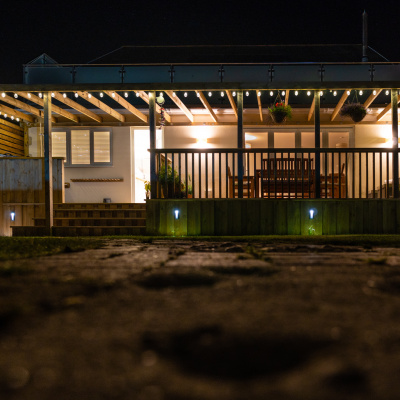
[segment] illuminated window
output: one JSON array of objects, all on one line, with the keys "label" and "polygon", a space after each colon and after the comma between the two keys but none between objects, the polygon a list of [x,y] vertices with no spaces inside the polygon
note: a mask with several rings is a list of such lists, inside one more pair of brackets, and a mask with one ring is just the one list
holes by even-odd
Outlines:
[{"label": "illuminated window", "polygon": [[103,166],[112,165],[112,132],[109,130],[93,129],[80,129],[54,130],[52,133],[52,143],[53,157],[61,157],[65,158],[65,167],[75,166],[84,167]]}]

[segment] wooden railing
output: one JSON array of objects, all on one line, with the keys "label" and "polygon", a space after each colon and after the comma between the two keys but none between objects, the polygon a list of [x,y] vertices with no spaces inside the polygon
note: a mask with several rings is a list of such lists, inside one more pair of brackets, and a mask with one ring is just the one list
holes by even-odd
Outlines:
[{"label": "wooden railing", "polygon": [[[335,149],[327,148],[320,149],[310,148],[285,148],[275,149],[263,148],[262,149],[154,149],[156,162],[157,192],[155,198],[239,198],[243,192],[243,198],[321,198],[343,199],[356,198],[387,198],[398,197],[399,176],[393,180],[393,160],[398,163],[398,153],[392,149],[350,148]],[[320,170],[315,169],[317,157],[319,157]]]}]

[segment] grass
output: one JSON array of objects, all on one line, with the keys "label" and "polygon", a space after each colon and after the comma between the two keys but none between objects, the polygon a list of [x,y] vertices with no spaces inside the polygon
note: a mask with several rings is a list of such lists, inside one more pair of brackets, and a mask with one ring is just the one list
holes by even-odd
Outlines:
[{"label": "grass", "polygon": [[102,246],[104,242],[102,238],[82,237],[67,238],[51,237],[0,237],[0,261],[25,258],[29,258],[60,253],[82,251],[88,249],[98,248]]}]

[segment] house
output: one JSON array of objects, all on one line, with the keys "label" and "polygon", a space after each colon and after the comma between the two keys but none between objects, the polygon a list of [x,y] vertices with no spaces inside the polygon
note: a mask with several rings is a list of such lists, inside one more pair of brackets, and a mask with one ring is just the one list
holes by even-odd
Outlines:
[{"label": "house", "polygon": [[[0,153],[43,160],[43,172],[46,185],[44,204],[46,229],[53,225],[53,194],[52,166],[58,171],[54,181],[58,186],[57,201],[68,203],[136,204],[146,202],[145,181],[151,181],[150,198],[147,203],[147,233],[173,235],[226,234],[395,233],[400,231],[400,214],[398,168],[398,92],[400,85],[400,63],[390,62],[365,44],[361,45],[212,46],[122,47],[85,65],[59,64],[45,54],[24,66],[24,84],[0,84],[1,139]],[[344,104],[360,103],[368,112],[358,123],[339,114]],[[281,108],[291,105],[292,118],[279,123],[270,111],[278,103]],[[9,221],[10,205],[25,201],[3,202],[3,219]],[[23,225],[32,224],[27,216]]]}]

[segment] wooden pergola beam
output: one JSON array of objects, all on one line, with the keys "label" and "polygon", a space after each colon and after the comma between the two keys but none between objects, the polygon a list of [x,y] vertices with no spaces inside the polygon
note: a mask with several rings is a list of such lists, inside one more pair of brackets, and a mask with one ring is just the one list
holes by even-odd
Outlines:
[{"label": "wooden pergola beam", "polygon": [[[149,97],[146,92],[142,91],[135,91],[143,101],[145,101],[148,105],[149,103]],[[171,118],[169,114],[165,111],[164,112],[164,117],[166,121],[170,123],[171,122]],[[156,102],[156,106],[155,108],[157,113],[161,113],[161,108]]]},{"label": "wooden pergola beam", "polygon": [[56,92],[54,94],[54,98],[59,101],[78,111],[99,123],[102,123],[103,119],[98,115],[79,104],[67,97],[63,97],[62,93]]},{"label": "wooden pergola beam", "polygon": [[204,106],[208,111],[211,117],[215,123],[218,123],[217,117],[211,107],[206,98],[202,92],[196,90],[196,95],[197,93],[201,101]]},{"label": "wooden pergola beam", "polygon": [[313,115],[315,108],[315,98],[313,98],[312,104],[311,104],[308,116],[308,121],[310,121]]},{"label": "wooden pergola beam", "polygon": [[35,118],[27,114],[21,112],[17,110],[11,108],[4,105],[0,105],[0,112],[3,114],[5,114],[13,116],[22,120],[33,123],[35,122]]},{"label": "wooden pergola beam", "polygon": [[190,121],[192,124],[194,121],[194,117],[193,115],[185,105],[179,98],[176,94],[174,97],[174,92],[172,91],[165,91],[165,92],[171,99],[181,110],[187,117]]},{"label": "wooden pergola beam", "polygon": [[256,91],[256,95],[258,104],[259,113],[261,122],[263,122],[262,104],[261,101],[259,94],[258,96],[258,91]]},{"label": "wooden pergola beam", "polygon": [[[1,97],[0,98],[1,100],[18,108],[26,111],[33,115],[38,116],[36,117],[42,118],[44,117],[44,113],[43,111],[36,108],[17,99],[16,98],[6,95]],[[56,120],[54,117],[50,117],[52,118],[52,122],[56,122]]]},{"label": "wooden pergola beam", "polygon": [[[66,118],[76,123],[79,123],[79,117],[75,115],[53,104],[52,105],[52,111],[53,111],[57,114]],[[29,93],[28,95],[28,92],[16,92],[19,96],[24,98],[42,107],[44,107],[44,100],[37,96]]]},{"label": "wooden pergola beam", "polygon": [[390,111],[392,107],[391,103],[389,103],[384,109],[377,117],[376,122],[378,122]]},{"label": "wooden pergola beam", "polygon": [[132,105],[121,96],[117,93],[112,91],[106,91],[104,92],[123,107],[129,111],[141,120],[147,123],[148,121],[148,117]]},{"label": "wooden pergola beam", "polygon": [[236,117],[237,120],[238,118],[238,112],[237,107],[232,94],[230,90],[226,90],[226,93],[232,108]]},{"label": "wooden pergola beam", "polygon": [[381,93],[382,89],[378,89],[377,91],[376,89],[376,94],[374,94],[372,93],[367,99],[363,105],[367,109],[378,96]]},{"label": "wooden pergola beam", "polygon": [[89,93],[84,91],[79,91],[78,94],[81,97],[103,111],[111,116],[121,122],[125,122],[125,116],[124,116],[113,109]]},{"label": "wooden pergola beam", "polygon": [[333,121],[335,119],[343,105],[349,95],[349,93],[348,95],[349,89],[346,89],[342,95],[331,116],[331,121]]},{"label": "wooden pergola beam", "polygon": [[289,103],[289,98],[290,90],[286,90],[285,101],[285,102],[286,107]]}]

